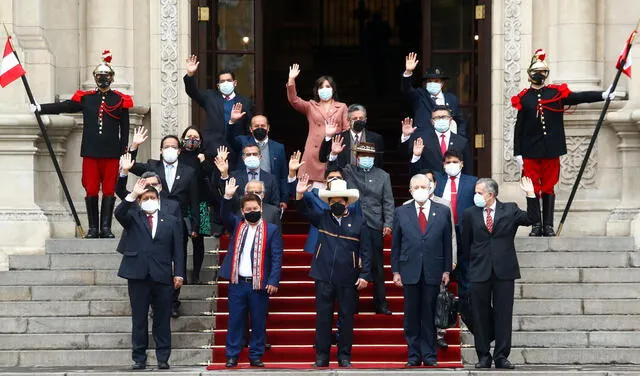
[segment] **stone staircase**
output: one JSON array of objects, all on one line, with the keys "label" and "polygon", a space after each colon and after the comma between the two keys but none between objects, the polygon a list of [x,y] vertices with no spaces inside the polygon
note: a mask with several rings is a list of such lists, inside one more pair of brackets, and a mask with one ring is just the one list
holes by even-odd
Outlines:
[{"label": "stone staircase", "polygon": [[[598,237],[562,238],[517,238],[517,245],[523,278],[516,284],[513,347],[510,359],[517,365],[572,364],[584,365],[601,364],[640,364],[640,252],[636,251],[632,237]],[[0,273],[0,367],[67,367],[126,366],[130,364],[130,322],[128,296],[125,281],[115,275],[121,256],[115,252],[116,240],[97,240],[54,239],[47,242],[45,255],[12,255],[9,261],[11,270]],[[211,357],[211,318],[213,287],[205,285],[189,286],[183,288],[182,317],[172,320],[173,344],[171,364],[193,366],[207,363]],[[472,335],[463,332],[463,358],[468,363],[476,362]],[[208,253],[204,262],[208,266],[217,264],[216,256]],[[203,270],[202,280],[212,280],[214,275],[212,270]],[[216,249],[213,239],[207,239],[206,249]],[[154,365],[153,351],[149,351],[149,363]]]}]

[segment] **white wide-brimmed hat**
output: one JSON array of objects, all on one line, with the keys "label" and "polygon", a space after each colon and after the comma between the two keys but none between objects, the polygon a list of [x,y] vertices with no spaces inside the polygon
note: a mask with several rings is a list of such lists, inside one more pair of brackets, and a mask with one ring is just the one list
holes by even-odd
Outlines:
[{"label": "white wide-brimmed hat", "polygon": [[332,181],[330,186],[330,190],[324,189],[320,189],[318,193],[319,198],[328,203],[330,198],[341,197],[347,199],[347,206],[355,202],[359,199],[359,191],[356,189],[347,189],[347,184],[345,180],[338,179]]}]

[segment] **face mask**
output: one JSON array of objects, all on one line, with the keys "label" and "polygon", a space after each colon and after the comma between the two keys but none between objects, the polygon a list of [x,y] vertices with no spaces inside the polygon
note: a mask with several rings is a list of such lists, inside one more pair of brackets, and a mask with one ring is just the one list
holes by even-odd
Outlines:
[{"label": "face mask", "polygon": [[358,160],[358,166],[363,169],[366,170],[368,170],[372,168],[374,164],[374,157],[370,157],[368,156],[366,157],[359,157]]},{"label": "face mask", "polygon": [[219,89],[221,93],[227,96],[232,94],[234,91],[235,87],[233,82],[226,81],[219,84]]},{"label": "face mask", "polygon": [[532,74],[530,74],[530,78],[533,84],[540,85],[542,85],[544,82],[546,78],[544,74],[540,72],[535,72]]},{"label": "face mask", "polygon": [[442,84],[437,82],[428,82],[426,85],[426,90],[433,96],[437,95],[441,91],[442,87]]},{"label": "face mask", "polygon": [[149,214],[152,214],[159,210],[159,204],[157,199],[147,199],[149,200],[142,201],[140,205],[143,211]]},{"label": "face mask", "polygon": [[461,169],[461,167],[459,163],[447,163],[449,164],[445,164],[444,169],[447,174],[451,177],[456,176],[460,173]]},{"label": "face mask", "polygon": [[486,204],[486,201],[482,195],[478,193],[475,193],[474,198],[474,203],[477,207],[484,208]]},{"label": "face mask", "polygon": [[436,131],[440,133],[444,133],[448,131],[450,127],[450,119],[437,119],[435,120],[434,121],[434,127]]},{"label": "face mask", "polygon": [[176,148],[170,147],[162,150],[162,155],[164,160],[168,163],[173,163],[177,160],[178,156],[178,151]]},{"label": "face mask", "polygon": [[268,133],[266,129],[264,128],[257,128],[252,131],[254,138],[258,141],[262,141],[266,138]]},{"label": "face mask", "polygon": [[358,120],[353,122],[352,128],[354,131],[359,133],[360,132],[364,129],[366,125],[366,121],[362,120]]},{"label": "face mask", "polygon": [[183,141],[183,146],[185,150],[192,151],[198,150],[201,144],[201,140],[197,139],[185,138]]},{"label": "face mask", "polygon": [[343,216],[346,209],[346,206],[343,204],[339,202],[334,202],[330,207],[331,211],[334,216],[339,217]]},{"label": "face mask", "polygon": [[317,90],[319,98],[323,101],[327,101],[331,99],[333,95],[333,89],[329,87],[330,88],[321,88]]},{"label": "face mask", "polygon": [[256,223],[260,220],[261,216],[261,211],[250,211],[252,212],[244,213],[245,220],[251,223]]},{"label": "face mask", "polygon": [[247,168],[252,170],[257,169],[260,165],[260,161],[259,157],[255,156],[249,156],[244,159],[244,163]]},{"label": "face mask", "polygon": [[105,89],[109,87],[111,83],[111,79],[108,75],[102,74],[95,76],[95,81],[98,87],[102,89]]},{"label": "face mask", "polygon": [[414,200],[419,203],[423,203],[427,201],[429,197],[429,193],[427,189],[422,188],[418,188],[411,193]]}]

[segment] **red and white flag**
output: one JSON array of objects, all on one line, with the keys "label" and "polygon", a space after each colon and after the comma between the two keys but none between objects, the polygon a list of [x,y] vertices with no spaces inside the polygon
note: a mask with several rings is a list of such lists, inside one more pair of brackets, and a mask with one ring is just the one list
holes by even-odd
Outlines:
[{"label": "red and white flag", "polygon": [[[630,48],[637,31],[635,29],[630,35],[626,42],[624,47],[617,61],[616,65],[616,69],[621,69],[623,73],[629,77],[631,77],[631,73],[632,61],[631,56],[629,53]],[[624,59],[624,66],[621,66],[621,63]],[[626,55],[626,60],[625,58]]]},{"label": "red and white flag", "polygon": [[25,71],[19,62],[15,54],[10,42],[10,36],[5,45],[3,57],[2,61],[0,65],[0,86],[4,88],[12,82],[22,76],[26,73]]}]

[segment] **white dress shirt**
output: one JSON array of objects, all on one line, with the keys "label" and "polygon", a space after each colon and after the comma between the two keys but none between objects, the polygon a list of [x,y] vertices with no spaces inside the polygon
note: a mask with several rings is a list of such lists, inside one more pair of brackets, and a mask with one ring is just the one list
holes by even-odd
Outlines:
[{"label": "white dress shirt", "polygon": [[252,250],[258,225],[262,224],[260,220],[256,225],[249,225],[243,247],[241,253],[240,257],[238,270],[239,272],[239,276],[248,278],[252,277]]},{"label": "white dress shirt", "polygon": [[[152,238],[155,238],[158,222],[158,211],[156,211],[151,215],[153,219],[152,235]],[[147,221],[148,219],[149,214],[145,212],[145,216],[147,217]]]},{"label": "white dress shirt", "polygon": [[446,136],[444,138],[444,139],[447,150],[449,149],[449,145],[451,134],[451,130],[447,130],[446,132],[442,133],[435,131],[435,133],[437,137],[438,142],[438,146],[440,146],[442,139],[442,135]]},{"label": "white dress shirt", "polygon": [[[447,182],[445,186],[445,188],[443,192],[442,197],[450,201],[451,201],[451,178],[448,174],[447,177]],[[456,195],[459,190],[460,178],[461,173],[459,173],[459,174],[455,176],[456,190]]]},{"label": "white dress shirt", "polygon": [[430,94],[431,98],[434,99],[435,103],[440,106],[442,105],[446,105],[445,98],[443,93],[442,90],[438,93],[438,94],[434,96]]},{"label": "white dress shirt", "polygon": [[[423,203],[422,207],[425,217],[428,223],[431,203],[431,199],[429,199],[424,203]],[[421,205],[418,202],[414,200],[414,204],[416,209],[416,215],[419,217]]]},{"label": "white dress shirt", "polygon": [[[494,226],[495,224],[496,205],[496,202],[498,201],[494,201],[494,203],[490,206],[491,210],[491,214]],[[482,211],[485,224],[486,226],[487,220],[487,210],[486,206]]]},{"label": "white dress shirt", "polygon": [[231,100],[235,98],[236,96],[235,91],[231,93],[228,97],[228,99],[227,99],[227,95],[221,94],[223,98],[223,99],[228,100]]},{"label": "white dress shirt", "polygon": [[171,191],[175,181],[178,162],[178,161],[174,162],[173,164],[169,164],[163,161],[164,166],[165,178],[167,185],[168,190]]}]

